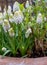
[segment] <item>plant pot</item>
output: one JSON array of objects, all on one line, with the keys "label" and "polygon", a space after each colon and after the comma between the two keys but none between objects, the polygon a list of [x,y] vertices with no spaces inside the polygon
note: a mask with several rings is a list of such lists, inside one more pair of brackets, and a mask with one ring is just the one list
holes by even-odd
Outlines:
[{"label": "plant pot", "polygon": [[16,58],[12,57],[14,58],[9,57],[5,57],[2,59],[1,57],[3,56],[0,56],[0,65],[47,65],[47,57],[35,58]]}]

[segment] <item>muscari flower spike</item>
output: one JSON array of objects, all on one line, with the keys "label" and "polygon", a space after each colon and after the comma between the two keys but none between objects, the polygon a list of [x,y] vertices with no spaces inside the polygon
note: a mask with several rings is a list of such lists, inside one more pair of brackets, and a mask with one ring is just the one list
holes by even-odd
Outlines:
[{"label": "muscari flower spike", "polygon": [[8,20],[6,19],[5,19],[2,25],[5,32],[6,32],[10,29],[10,25]]},{"label": "muscari flower spike", "polygon": [[27,9],[30,5],[29,4],[29,1],[27,0],[25,6]]},{"label": "muscari flower spike", "polygon": [[10,37],[14,37],[15,33],[14,35],[14,31],[13,28],[11,28],[8,30]]},{"label": "muscari flower spike", "polygon": [[10,5],[8,5],[8,9],[7,12],[9,15],[13,12],[10,11],[12,10]]},{"label": "muscari flower spike", "polygon": [[18,24],[22,23],[22,22],[24,18],[23,13],[19,10],[20,11],[16,11],[14,14],[14,19],[16,24]]},{"label": "muscari flower spike", "polygon": [[25,34],[25,36],[27,39],[32,32],[31,28],[28,28]]},{"label": "muscari flower spike", "polygon": [[20,9],[19,5],[20,4],[16,1],[13,6],[13,12],[18,11]]},{"label": "muscari flower spike", "polygon": [[37,18],[36,22],[40,24],[40,22],[41,24],[43,20],[41,12],[40,14],[39,12]]},{"label": "muscari flower spike", "polygon": [[11,23],[14,22],[13,14],[11,13],[9,16],[9,20]]}]

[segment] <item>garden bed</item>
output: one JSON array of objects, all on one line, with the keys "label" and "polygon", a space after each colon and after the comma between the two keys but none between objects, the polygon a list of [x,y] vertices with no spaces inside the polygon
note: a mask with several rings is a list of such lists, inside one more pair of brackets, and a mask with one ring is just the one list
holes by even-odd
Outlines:
[{"label": "garden bed", "polygon": [[[33,3],[35,3],[35,5],[28,1],[24,4],[26,5],[22,4],[21,4],[17,2],[14,3],[13,7],[13,11],[12,13],[11,6],[9,5],[7,10],[5,6],[3,14],[1,11],[0,14],[0,55],[2,55],[2,60],[0,57],[0,63],[2,62],[3,64],[2,65],[6,63],[8,63],[8,65],[14,65],[12,64],[16,65],[17,62],[17,65],[19,65],[20,62],[20,65],[27,65],[25,64],[29,65],[27,64],[32,65],[36,65],[34,64],[39,65],[40,62],[40,65],[43,65],[41,64],[46,63],[46,60],[44,59],[47,59],[46,57],[47,55],[47,9],[46,5],[47,3],[44,1],[40,1],[42,0],[38,1],[37,0]],[[44,57],[42,58],[37,58],[39,57]],[[4,56],[8,56],[9,57],[4,57]],[[15,57],[16,58],[11,58],[11,57]]]}]

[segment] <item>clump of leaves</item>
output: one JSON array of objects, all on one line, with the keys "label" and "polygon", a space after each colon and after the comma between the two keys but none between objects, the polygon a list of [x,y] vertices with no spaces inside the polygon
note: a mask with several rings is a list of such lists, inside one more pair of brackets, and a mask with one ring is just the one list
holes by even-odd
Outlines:
[{"label": "clump of leaves", "polygon": [[[35,2],[35,6],[29,3],[29,1],[26,2],[25,6],[25,8],[23,4],[19,4],[18,2],[15,2],[13,8],[14,9],[12,13],[11,11],[11,7],[9,5],[8,8],[7,12],[6,10],[2,13],[0,13],[1,17],[0,15],[0,23],[1,21],[0,26],[0,54],[3,54],[4,57],[6,54],[10,54],[11,57],[11,55],[16,56],[17,54],[17,53],[22,56],[24,57],[32,54],[33,49],[32,51],[32,49],[35,45],[36,50],[38,50],[39,52],[40,47],[44,54],[44,43],[45,37],[46,39],[46,44],[47,42],[47,38],[45,36],[47,36],[47,11],[45,10],[47,10],[46,6],[45,1],[41,1],[41,0],[40,1],[36,0]],[[29,54],[28,52],[29,50]]]}]

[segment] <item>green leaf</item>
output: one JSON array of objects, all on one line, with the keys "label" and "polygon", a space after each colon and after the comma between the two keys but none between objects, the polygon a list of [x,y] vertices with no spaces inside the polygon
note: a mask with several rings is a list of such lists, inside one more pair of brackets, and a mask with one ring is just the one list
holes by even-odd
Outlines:
[{"label": "green leaf", "polygon": [[23,4],[20,4],[20,9],[22,12],[24,8]]},{"label": "green leaf", "polygon": [[3,54],[2,58],[7,54],[12,51],[8,50]]}]

